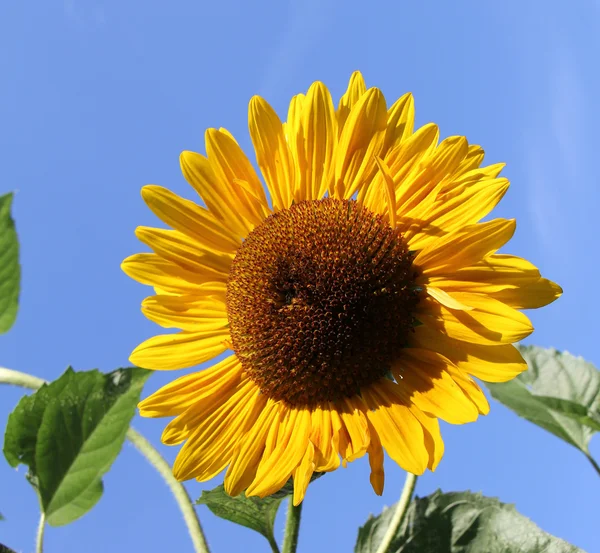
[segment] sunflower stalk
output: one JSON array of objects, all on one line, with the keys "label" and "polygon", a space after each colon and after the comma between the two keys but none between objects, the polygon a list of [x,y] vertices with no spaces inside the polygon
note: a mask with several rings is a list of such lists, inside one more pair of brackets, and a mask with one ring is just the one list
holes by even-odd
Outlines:
[{"label": "sunflower stalk", "polygon": [[388,553],[389,548],[401,525],[406,515],[417,481],[417,476],[411,473],[407,473],[405,481],[400,498],[398,502],[391,522],[376,552],[377,553]]},{"label": "sunflower stalk", "polygon": [[43,543],[45,527],[45,515],[42,511],[40,518],[36,535],[36,542],[35,553],[43,553]]},{"label": "sunflower stalk", "polygon": [[301,515],[302,503],[297,506],[294,506],[292,498],[290,498],[288,508],[282,553],[295,553],[297,549]]},{"label": "sunflower stalk", "polygon": [[[157,450],[152,446],[148,440],[133,428],[129,428],[126,435],[129,440],[164,479],[172,493],[181,511],[193,544],[195,553],[210,553],[199,519],[189,496],[184,486],[173,476],[171,468],[167,462]],[[0,367],[0,384],[10,384],[33,390],[39,389],[46,381],[38,377],[11,369]],[[43,553],[43,539],[45,524],[45,517],[42,512],[36,538],[36,553]]]}]

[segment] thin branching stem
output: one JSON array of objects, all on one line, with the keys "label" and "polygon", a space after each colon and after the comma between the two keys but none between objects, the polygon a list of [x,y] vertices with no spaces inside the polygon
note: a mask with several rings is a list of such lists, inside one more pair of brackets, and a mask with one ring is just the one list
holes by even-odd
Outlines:
[{"label": "thin branching stem", "polygon": [[391,521],[382,541],[377,549],[376,553],[387,553],[392,542],[405,517],[416,485],[417,478],[418,477],[411,473],[407,473],[406,479],[402,491],[401,496],[397,504]]},{"label": "thin branching stem", "polygon": [[585,454],[591,464],[598,474],[599,476],[600,474],[600,467],[593,457],[590,455]]}]

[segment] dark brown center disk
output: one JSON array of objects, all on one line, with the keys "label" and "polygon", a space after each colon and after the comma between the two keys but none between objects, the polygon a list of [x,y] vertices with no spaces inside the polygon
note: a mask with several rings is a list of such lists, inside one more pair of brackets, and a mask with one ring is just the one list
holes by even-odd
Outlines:
[{"label": "dark brown center disk", "polygon": [[269,217],[248,236],[238,251],[232,265],[227,286],[227,308],[233,347],[245,370],[267,396],[299,406],[310,406],[359,394],[362,388],[388,374],[391,364],[405,345],[415,323],[412,313],[418,301],[411,256],[401,235],[382,218],[354,202],[329,199],[302,202]]}]

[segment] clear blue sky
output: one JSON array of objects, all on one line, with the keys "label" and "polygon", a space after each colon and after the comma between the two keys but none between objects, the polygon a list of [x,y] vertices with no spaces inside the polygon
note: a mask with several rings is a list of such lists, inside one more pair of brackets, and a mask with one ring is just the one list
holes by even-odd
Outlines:
[{"label": "clear blue sky", "polygon": [[[362,69],[369,85],[380,87],[390,101],[409,90],[415,94],[418,124],[436,121],[444,135],[465,134],[470,142],[484,145],[489,163],[505,161],[512,187],[496,213],[518,219],[518,230],[507,251],[527,257],[564,288],[564,296],[552,306],[531,315],[537,330],[528,342],[571,351],[599,364],[597,275],[598,271],[598,169],[600,3],[596,0],[562,1],[336,1],[332,0],[181,2],[94,0],[41,0],[0,3],[0,157],[3,165],[0,192],[16,190],[15,213],[22,249],[23,279],[21,310],[14,330],[0,338],[0,364],[53,380],[68,366],[109,370],[126,365],[131,348],[157,331],[139,312],[139,302],[149,291],[120,272],[121,259],[142,249],[134,237],[135,226],[157,224],[139,196],[142,184],[157,183],[194,198],[179,171],[178,154],[183,149],[202,151],[204,128],[222,126],[233,132],[245,149],[251,147],[247,132],[247,100],[260,93],[283,115],[291,96],[322,79],[339,98],[353,69]],[[443,426],[447,454],[435,474],[428,473],[418,483],[417,493],[424,496],[439,487],[446,491],[472,489],[511,503],[546,530],[594,553],[600,551],[598,524],[600,480],[579,452],[494,403],[490,415],[464,427]],[[192,552],[185,527],[166,487],[129,444],[105,479],[105,494],[94,510],[71,526],[47,530],[47,553]],[[398,498],[403,473],[388,460],[384,497],[374,496],[368,481],[368,463],[365,458],[315,483],[305,502],[300,552],[351,552],[358,524]],[[0,465],[0,510],[8,520],[0,523],[0,540],[20,551],[31,553],[38,516],[36,497],[24,478],[23,466],[16,472],[1,460]],[[217,519],[203,506],[200,515],[214,552],[269,550],[265,541],[251,531]],[[19,398],[21,391],[0,388],[0,427]],[[157,445],[164,421],[137,419],[133,423]],[[147,383],[147,393],[166,383],[173,374],[157,374]],[[207,484],[190,483],[192,497],[220,483],[219,478]],[[177,450],[160,446],[171,461]],[[591,448],[600,457],[600,439]]]}]

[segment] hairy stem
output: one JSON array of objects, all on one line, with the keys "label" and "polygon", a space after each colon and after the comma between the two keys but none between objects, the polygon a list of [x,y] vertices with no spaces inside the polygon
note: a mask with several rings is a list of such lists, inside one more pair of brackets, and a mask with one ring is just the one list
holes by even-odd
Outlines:
[{"label": "hairy stem", "polygon": [[396,507],[393,517],[381,543],[375,553],[387,553],[392,541],[404,519],[416,485],[417,478],[418,477],[411,473],[407,473],[406,479],[402,491],[401,495]]},{"label": "hairy stem", "polygon": [[282,553],[295,553],[297,548],[299,532],[302,504],[295,506],[293,504],[293,500],[290,496],[287,515]]},{"label": "hairy stem", "polygon": [[[144,436],[130,427],[127,432],[126,436],[146,459],[164,479],[171,491],[181,511],[194,546],[195,553],[210,553],[209,549],[193,504],[185,488],[173,475],[169,464]],[[34,390],[42,386],[46,381],[40,378],[22,372],[0,367],[0,383],[15,385]],[[42,544],[45,522],[43,513],[38,530],[36,545],[36,553],[42,553]]]}]

